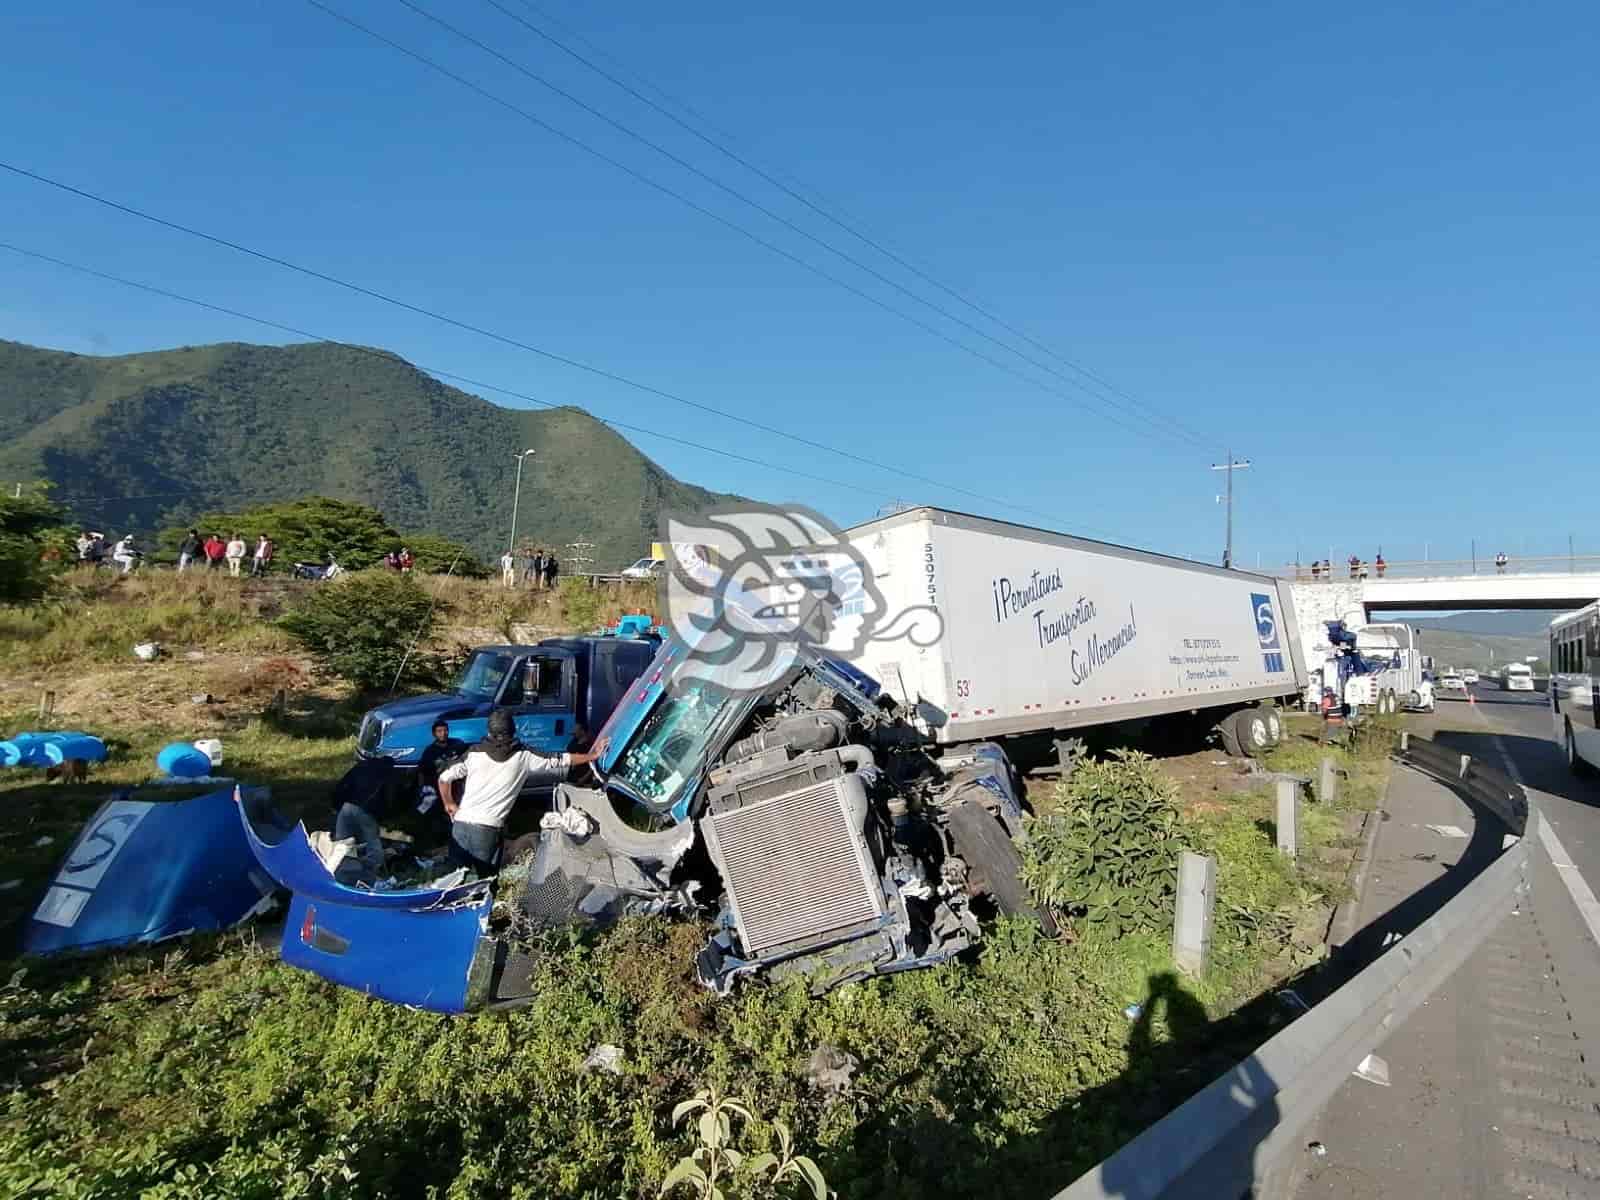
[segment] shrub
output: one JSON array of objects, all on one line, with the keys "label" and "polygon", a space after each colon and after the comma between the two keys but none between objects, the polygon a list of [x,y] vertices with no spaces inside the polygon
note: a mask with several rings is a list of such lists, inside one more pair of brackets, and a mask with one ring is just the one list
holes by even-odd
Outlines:
[{"label": "shrub", "polygon": [[65,513],[41,494],[0,497],[0,603],[22,603],[37,600],[44,592],[51,574],[70,560],[71,542],[64,525]]},{"label": "shrub", "polygon": [[1175,786],[1146,754],[1119,748],[1109,760],[1093,760],[1079,753],[1072,762],[1070,777],[1060,790],[1056,809],[1028,821],[1029,840],[1024,849],[1023,879],[1037,901],[1104,927],[1114,935],[1160,927],[1171,914],[1180,846]]},{"label": "shrub", "polygon": [[454,575],[472,579],[486,578],[490,571],[471,551],[461,544],[436,534],[412,534],[401,540],[415,558],[415,570],[424,574],[446,574],[454,566]]},{"label": "shrub", "polygon": [[605,598],[586,579],[568,577],[558,581],[561,609],[564,620],[577,629],[586,630],[595,628],[599,623]]},{"label": "shrub", "polygon": [[434,608],[432,599],[411,577],[380,569],[354,574],[312,589],[297,607],[280,619],[280,625],[306,647],[317,659],[319,666],[363,689],[391,686],[404,661],[405,671],[401,682],[427,682],[437,675],[437,665],[431,657],[414,652],[407,659],[407,648],[426,640],[433,628]]}]

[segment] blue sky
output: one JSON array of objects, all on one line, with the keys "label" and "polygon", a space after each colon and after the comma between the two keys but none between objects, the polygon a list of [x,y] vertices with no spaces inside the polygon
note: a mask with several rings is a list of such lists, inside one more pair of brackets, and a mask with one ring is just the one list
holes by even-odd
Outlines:
[{"label": "blue sky", "polygon": [[[1600,8],[1582,3],[1297,7],[1275,4],[910,5],[700,6],[500,0],[568,42],[689,104],[750,160],[793,179],[920,268],[1132,397],[1203,435],[1198,445],[1079,392],[840,261],[392,0],[325,2],[790,251],[1048,385],[1037,388],[826,282],[303,3],[63,2],[0,18],[0,158],[645,382],[990,498],[983,502],[736,425],[152,226],[0,171],[3,240],[469,376],[866,488],[844,491],[642,436],[638,445],[682,479],[763,498],[803,500],[848,523],[892,499],[936,503],[1214,560],[1222,543],[1221,477],[1206,468],[1231,448],[1255,464],[1237,478],[1236,557],[1242,566],[1382,550],[1390,560],[1483,553],[1600,552],[1600,533],[1581,497],[1595,460],[1600,183]],[[94,354],[285,335],[0,252],[0,336]],[[1069,377],[1072,372],[884,260],[479,0],[414,0],[697,166]]]}]

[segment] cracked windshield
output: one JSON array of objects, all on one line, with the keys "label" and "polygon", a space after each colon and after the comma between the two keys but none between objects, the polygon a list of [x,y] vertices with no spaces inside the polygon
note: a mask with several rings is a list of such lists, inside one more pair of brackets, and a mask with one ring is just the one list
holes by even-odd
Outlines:
[{"label": "cracked windshield", "polygon": [[705,680],[694,680],[667,693],[652,712],[612,775],[648,803],[659,804],[672,796],[703,755],[713,736],[720,717],[731,709],[729,691]]}]

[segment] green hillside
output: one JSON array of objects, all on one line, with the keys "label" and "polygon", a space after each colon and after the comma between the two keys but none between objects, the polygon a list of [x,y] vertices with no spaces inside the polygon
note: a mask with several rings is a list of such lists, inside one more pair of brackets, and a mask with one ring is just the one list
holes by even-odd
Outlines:
[{"label": "green hillside", "polygon": [[509,532],[517,449],[532,447],[539,453],[524,469],[518,537],[561,547],[580,538],[595,543],[596,570],[615,569],[643,554],[664,507],[699,510],[724,498],[672,478],[623,438],[580,409],[512,410],[440,383],[395,355],[327,342],[278,347],[231,343],[111,357],[84,356],[0,340],[0,481],[49,479],[79,520],[116,532],[128,529],[147,533],[210,512],[315,494],[372,504],[400,530],[437,532],[464,542],[488,558],[501,552]]}]

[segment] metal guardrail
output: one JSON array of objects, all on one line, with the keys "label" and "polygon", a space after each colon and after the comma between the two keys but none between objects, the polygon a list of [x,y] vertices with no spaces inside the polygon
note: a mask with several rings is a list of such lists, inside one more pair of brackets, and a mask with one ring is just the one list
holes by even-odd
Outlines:
[{"label": "metal guardrail", "polygon": [[1502,820],[1518,838],[1470,884],[1348,982],[1263,1045],[1256,1052],[1062,1191],[1053,1200],[1232,1200],[1253,1194],[1267,1198],[1261,1186],[1298,1146],[1301,1132],[1332,1098],[1361,1061],[1452,975],[1491,933],[1525,887],[1528,846],[1542,818],[1521,787],[1500,772],[1424,739],[1404,736],[1400,759],[1459,788]]},{"label": "metal guardrail", "polygon": [[1381,570],[1374,561],[1363,560],[1353,575],[1348,561],[1333,561],[1325,572],[1303,564],[1289,564],[1275,572],[1280,577],[1300,582],[1341,583],[1398,579],[1416,580],[1503,576],[1552,576],[1600,573],[1600,555],[1561,555],[1542,557],[1521,557],[1509,559],[1504,568],[1497,567],[1491,556],[1473,559],[1385,562]]}]

